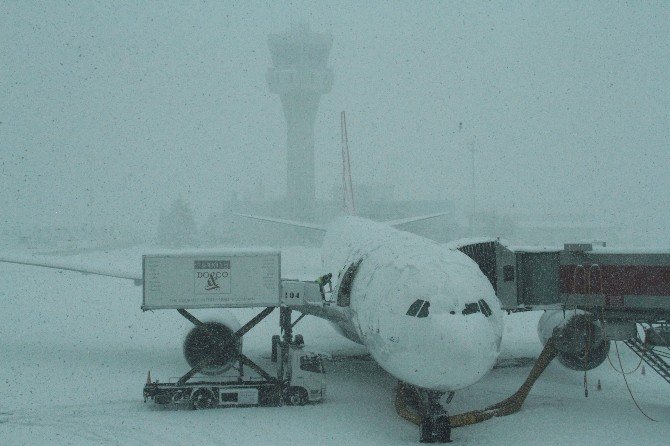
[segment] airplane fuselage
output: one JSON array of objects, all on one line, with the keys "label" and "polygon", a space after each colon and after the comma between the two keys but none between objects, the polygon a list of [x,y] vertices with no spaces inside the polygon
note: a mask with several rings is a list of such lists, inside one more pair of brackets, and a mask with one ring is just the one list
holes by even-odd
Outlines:
[{"label": "airplane fuselage", "polygon": [[326,234],[322,250],[322,260],[325,269],[333,273],[337,306],[322,316],[332,321],[343,335],[365,345],[375,360],[387,371],[402,381],[424,388],[451,391],[466,387],[477,381],[492,368],[499,353],[502,330],[502,311],[491,285],[473,261],[461,252],[452,250],[420,236],[395,229],[387,225],[356,217],[339,217],[331,224]]}]

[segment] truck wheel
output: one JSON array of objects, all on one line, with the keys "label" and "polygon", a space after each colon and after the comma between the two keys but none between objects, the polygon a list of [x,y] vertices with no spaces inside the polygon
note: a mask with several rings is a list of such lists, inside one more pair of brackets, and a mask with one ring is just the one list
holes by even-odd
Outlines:
[{"label": "truck wheel", "polygon": [[298,387],[292,387],[289,392],[289,403],[294,406],[301,406],[307,404],[307,394],[305,389]]},{"label": "truck wheel", "polygon": [[202,409],[211,408],[216,405],[216,399],[214,393],[211,389],[204,388],[200,388],[193,393],[191,397],[191,402],[194,409]]}]

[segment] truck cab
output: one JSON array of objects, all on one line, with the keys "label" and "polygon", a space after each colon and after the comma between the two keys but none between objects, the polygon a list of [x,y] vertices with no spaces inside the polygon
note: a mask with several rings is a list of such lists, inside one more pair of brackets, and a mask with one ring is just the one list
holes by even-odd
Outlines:
[{"label": "truck cab", "polygon": [[287,402],[293,405],[303,405],[309,402],[317,402],[325,399],[325,372],[323,364],[322,355],[307,351],[303,349],[301,344],[296,345],[291,345],[289,351],[289,366],[290,386],[288,387]]}]

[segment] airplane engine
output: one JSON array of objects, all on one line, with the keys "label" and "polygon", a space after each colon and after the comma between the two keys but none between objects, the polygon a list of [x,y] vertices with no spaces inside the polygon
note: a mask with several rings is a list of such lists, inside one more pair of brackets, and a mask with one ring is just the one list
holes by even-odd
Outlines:
[{"label": "airplane engine", "polygon": [[538,322],[538,334],[543,346],[553,334],[556,346],[559,351],[558,358],[559,362],[571,370],[584,371],[593,369],[600,365],[606,358],[610,348],[610,341],[605,339],[602,327],[599,321],[593,319],[592,315],[583,311],[573,311],[549,310],[544,313]]},{"label": "airplane engine", "polygon": [[[188,364],[193,368],[202,361],[206,360],[207,364],[200,372],[209,375],[218,375],[228,370],[234,363],[238,353],[242,351],[242,338],[235,336],[235,332],[240,329],[240,322],[230,313],[221,321],[208,321],[194,327],[186,336],[183,346],[183,353]],[[221,350],[220,345],[229,345]]]}]

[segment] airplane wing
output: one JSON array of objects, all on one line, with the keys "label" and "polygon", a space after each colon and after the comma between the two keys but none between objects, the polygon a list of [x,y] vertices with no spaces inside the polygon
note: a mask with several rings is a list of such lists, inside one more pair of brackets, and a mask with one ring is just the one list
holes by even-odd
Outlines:
[{"label": "airplane wing", "polygon": [[[147,252],[134,250],[130,253],[122,252],[120,257],[114,254],[90,257],[86,255],[74,257],[58,257],[47,255],[34,255],[18,253],[6,253],[0,254],[0,263],[4,263],[76,272],[87,275],[96,275],[134,281],[135,285],[140,286],[144,283],[141,262],[142,254],[189,255],[199,255],[220,254],[222,249],[226,252],[236,251],[236,248],[222,247],[201,249],[191,248],[176,249],[162,248],[150,248]],[[282,261],[282,273],[291,279],[312,280],[322,274],[318,252],[310,248],[298,247],[284,247],[281,253],[287,253],[286,261]],[[307,258],[314,258],[318,259],[307,267],[301,262]],[[294,259],[302,259],[298,264]]]},{"label": "airplane wing", "polygon": [[29,266],[49,268],[61,270],[78,272],[84,274],[90,274],[130,280],[134,281],[135,285],[141,285],[143,280],[141,273],[125,270],[121,268],[116,268],[111,266],[107,267],[83,267],[75,262],[69,262],[65,260],[61,260],[55,261],[42,259],[31,257],[0,257],[0,262]]},{"label": "airplane wing", "polygon": [[[299,221],[284,219],[236,213],[234,215],[246,218],[269,222],[310,229],[325,232],[328,230],[325,226],[309,222]],[[438,213],[393,220],[382,222],[395,227],[414,222],[421,221],[450,214],[446,212]]]},{"label": "airplane wing", "polygon": [[414,222],[421,221],[438,217],[450,214],[446,212],[442,212],[440,213],[430,214],[419,216],[411,217],[400,219],[385,221],[384,223],[395,227]]},{"label": "airplane wing", "polygon": [[326,232],[326,227],[318,224],[308,222],[266,217],[235,213],[234,215],[257,220],[276,223],[297,227],[305,228],[319,231]]}]

